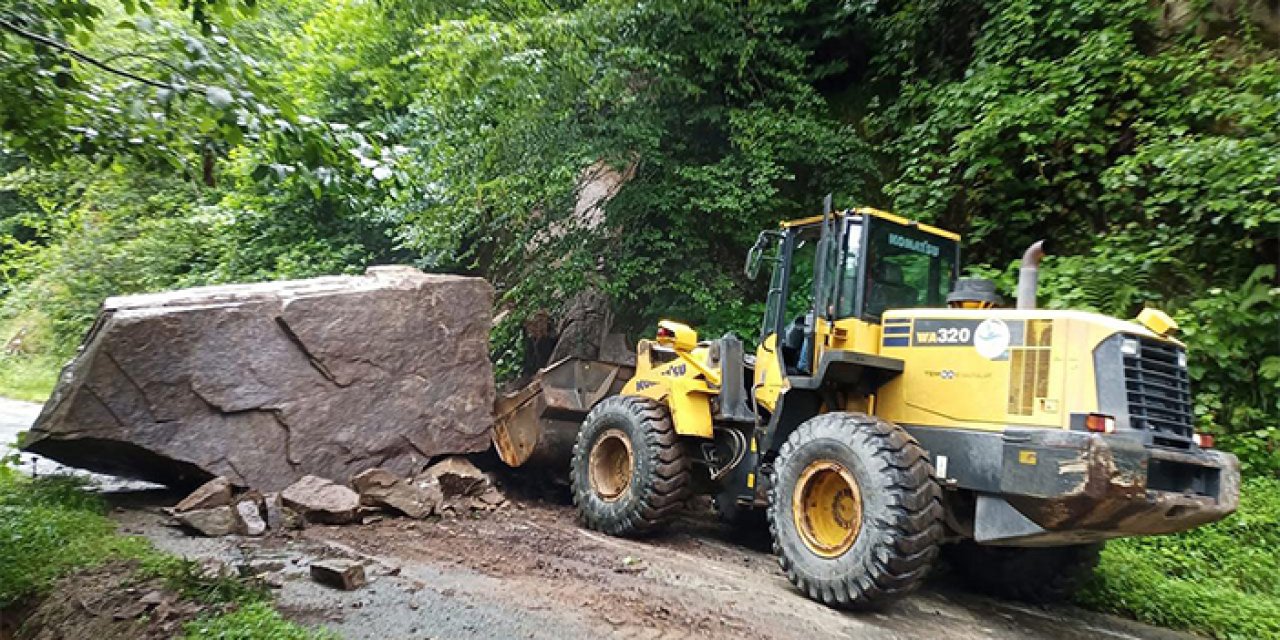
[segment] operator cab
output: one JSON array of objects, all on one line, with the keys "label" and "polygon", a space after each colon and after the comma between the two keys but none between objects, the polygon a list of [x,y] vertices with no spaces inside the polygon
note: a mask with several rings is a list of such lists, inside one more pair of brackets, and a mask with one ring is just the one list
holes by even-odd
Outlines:
[{"label": "operator cab", "polygon": [[960,236],[874,209],[860,208],[782,223],[780,230],[763,232],[748,257],[747,274],[753,277],[766,255],[773,267],[761,334],[761,343],[776,335],[785,370],[789,376],[814,376],[816,334],[819,320],[831,327],[850,324],[848,320],[878,325],[885,310],[944,307],[958,273]]}]

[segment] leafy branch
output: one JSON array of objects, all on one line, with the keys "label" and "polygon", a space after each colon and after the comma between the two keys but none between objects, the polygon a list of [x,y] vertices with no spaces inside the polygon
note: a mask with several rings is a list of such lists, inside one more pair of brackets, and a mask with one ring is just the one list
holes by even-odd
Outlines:
[{"label": "leafy branch", "polygon": [[[4,18],[0,18],[0,28],[35,43],[64,53],[76,59],[115,75],[128,79],[159,89],[174,91],[182,91],[189,88],[145,77],[115,66],[106,61],[101,60],[87,54],[69,45],[54,39],[25,29]],[[197,88],[208,89],[197,85],[190,85]],[[172,68],[167,62],[165,66]],[[138,57],[151,57],[138,55]]]}]

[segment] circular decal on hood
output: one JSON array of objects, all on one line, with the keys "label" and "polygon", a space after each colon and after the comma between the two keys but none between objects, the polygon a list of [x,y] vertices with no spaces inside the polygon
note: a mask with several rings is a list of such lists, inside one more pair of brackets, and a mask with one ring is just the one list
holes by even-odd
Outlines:
[{"label": "circular decal on hood", "polygon": [[974,333],[974,347],[981,356],[987,359],[995,359],[1004,355],[1009,346],[1011,337],[1009,328],[1003,320],[992,318],[986,320],[979,324]]}]

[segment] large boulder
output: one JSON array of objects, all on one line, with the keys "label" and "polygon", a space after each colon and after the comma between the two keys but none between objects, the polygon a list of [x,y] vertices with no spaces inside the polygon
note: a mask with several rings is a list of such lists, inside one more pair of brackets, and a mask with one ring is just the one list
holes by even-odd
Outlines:
[{"label": "large boulder", "polygon": [[108,299],[75,360],[63,372],[60,383],[29,434],[24,448],[76,467],[189,488],[217,476],[267,491],[279,490],[307,474],[343,479],[374,466],[408,477],[437,455],[483,451],[489,444],[494,387],[487,347],[494,290],[480,278],[425,274],[409,267],[374,267],[364,275],[202,288]]}]

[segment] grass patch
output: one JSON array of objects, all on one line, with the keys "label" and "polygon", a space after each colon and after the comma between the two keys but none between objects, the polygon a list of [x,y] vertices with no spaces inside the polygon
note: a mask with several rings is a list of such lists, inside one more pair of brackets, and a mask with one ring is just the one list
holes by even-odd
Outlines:
[{"label": "grass patch", "polygon": [[61,368],[66,362],[62,359],[45,355],[34,356],[14,355],[0,355],[0,397],[33,402],[44,402],[50,395],[55,385]]},{"label": "grass patch", "polygon": [[105,506],[100,499],[81,490],[81,484],[74,479],[51,477],[32,481],[22,477],[6,466],[0,465],[0,559],[0,608],[45,592],[60,576],[73,569],[97,565],[112,559],[140,559],[154,552],[145,540],[117,535],[113,524],[104,516]]},{"label": "grass patch", "polygon": [[233,640],[242,638],[292,640],[335,637],[325,631],[316,631],[285,620],[272,608],[269,592],[261,586],[232,576],[208,576],[198,563],[164,554],[154,549],[145,538],[117,535],[114,523],[105,516],[107,506],[101,498],[83,490],[83,480],[67,477],[50,477],[31,480],[0,462],[0,560],[0,610],[46,594],[59,578],[78,569],[98,566],[113,560],[136,560],[138,568],[134,574],[141,580],[160,577],[166,586],[188,600],[209,606],[211,611],[184,626],[185,638]]},{"label": "grass patch", "polygon": [[1243,484],[1240,511],[1220,522],[1177,535],[1110,541],[1093,580],[1077,597],[1080,604],[1093,609],[1124,614],[1148,623],[1230,639],[1280,639],[1280,479],[1252,477]]},{"label": "grass patch", "polygon": [[285,620],[266,602],[254,602],[230,612],[195,620],[186,625],[184,638],[191,640],[215,639],[220,640],[303,640],[337,638],[335,634],[329,632],[310,629]]},{"label": "grass patch", "polygon": [[11,317],[4,317],[5,308],[0,305],[0,384],[0,397],[36,402],[44,402],[51,393],[61,369],[69,358],[62,355],[72,352],[71,345],[60,345],[53,335],[47,316],[35,311],[25,311]]}]

